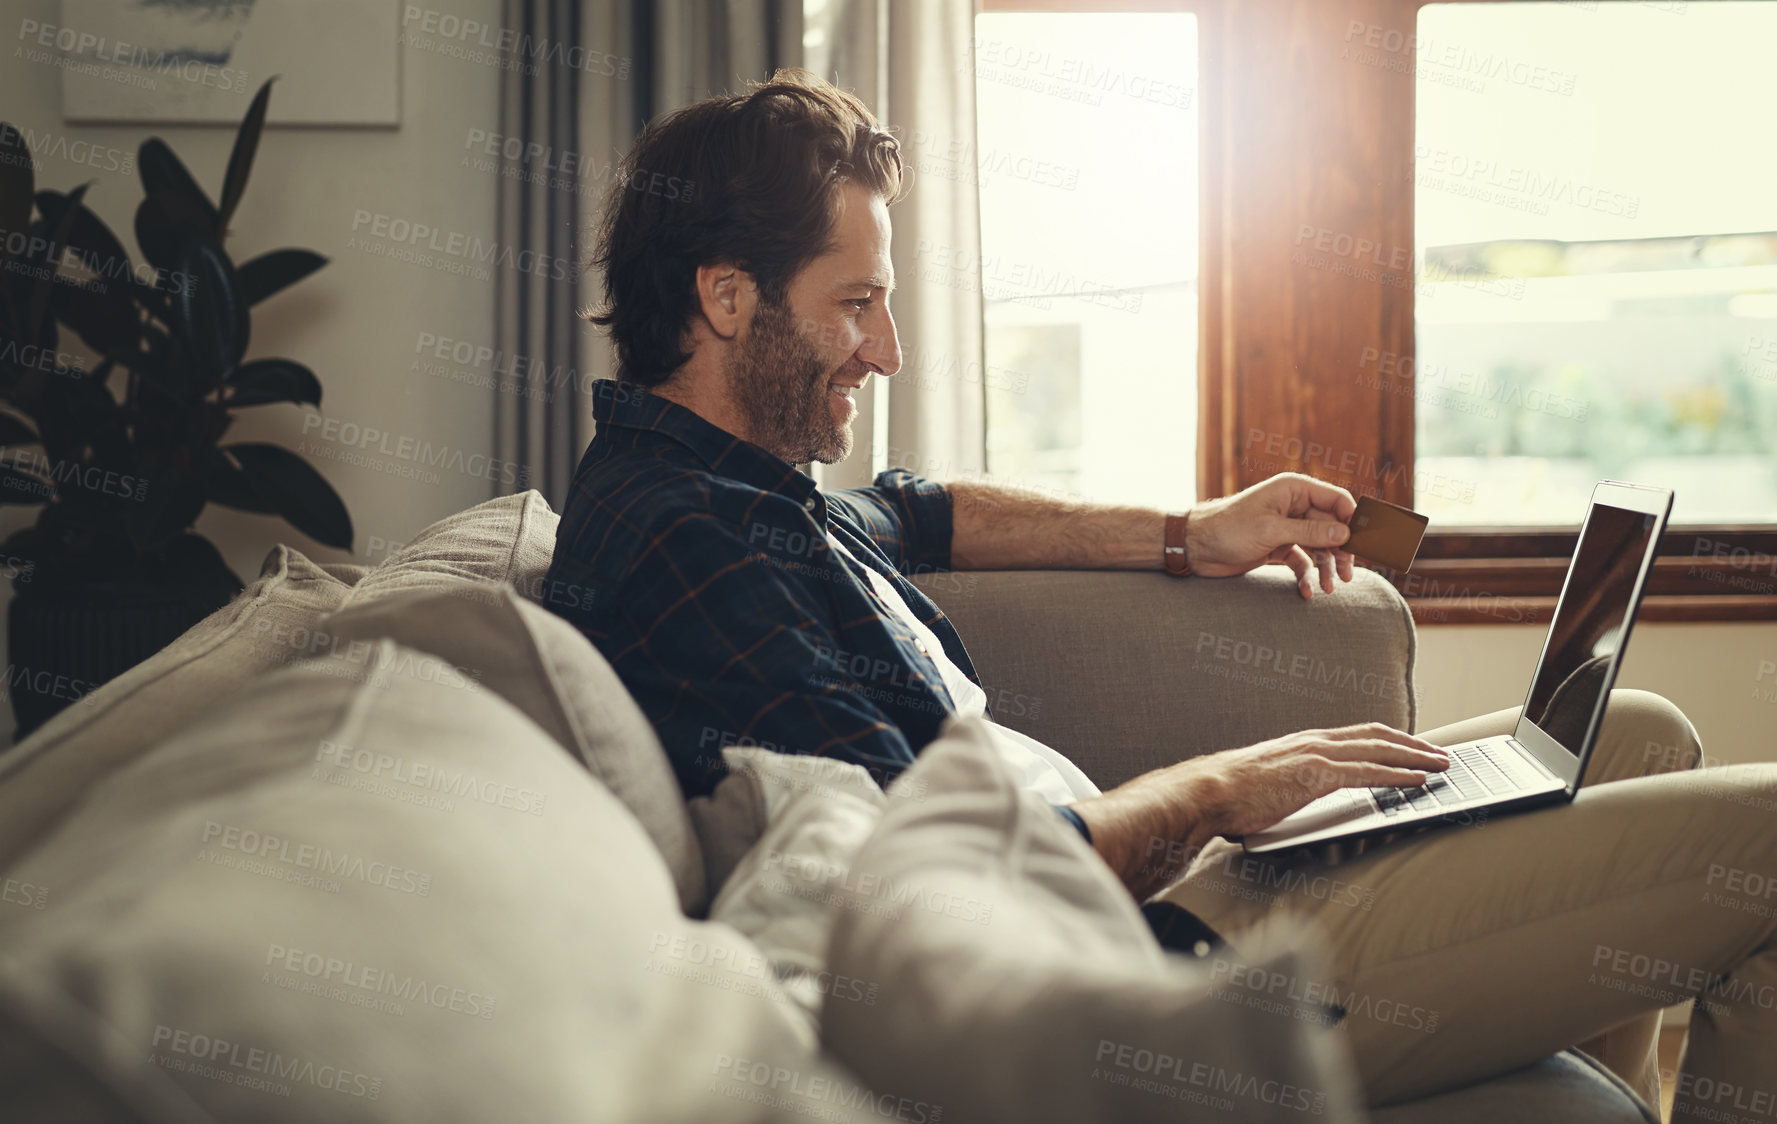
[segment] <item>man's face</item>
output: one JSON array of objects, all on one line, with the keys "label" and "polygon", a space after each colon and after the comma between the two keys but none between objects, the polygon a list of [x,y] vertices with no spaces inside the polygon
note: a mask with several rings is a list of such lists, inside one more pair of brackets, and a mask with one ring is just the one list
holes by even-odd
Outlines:
[{"label": "man's face", "polygon": [[851,426],[858,410],[853,396],[873,372],[890,377],[901,367],[901,353],[887,302],[894,283],[889,251],[891,228],[884,200],[866,189],[850,183],[842,188],[832,250],[804,266],[791,282],[782,305],[761,301],[727,360],[730,387],[747,423],[750,439],[791,463],[834,463],[849,455],[853,444]]}]

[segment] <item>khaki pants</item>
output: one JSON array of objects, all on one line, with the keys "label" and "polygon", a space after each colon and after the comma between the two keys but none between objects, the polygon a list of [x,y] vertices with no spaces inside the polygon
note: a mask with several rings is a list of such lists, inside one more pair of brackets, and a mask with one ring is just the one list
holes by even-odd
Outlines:
[{"label": "khaki pants", "polygon": [[[1392,839],[1338,859],[1325,854],[1254,858],[1223,839],[1211,843],[1177,883],[1155,897],[1192,911],[1228,940],[1230,957],[1278,925],[1318,930],[1330,979],[1316,991],[1345,1009],[1341,1021],[1372,1106],[1397,1102],[1499,1075],[1576,1044],[1603,1062],[1658,1108],[1660,1079],[1656,1057],[1660,1008],[1696,997],[1687,1052],[1677,1076],[1674,1121],[1777,1121],[1777,763],[1693,769],[1703,759],[1694,729],[1681,712],[1656,694],[1614,690],[1581,790],[1571,805],[1505,814]],[[1511,732],[1516,708],[1424,733],[1437,745]]]}]

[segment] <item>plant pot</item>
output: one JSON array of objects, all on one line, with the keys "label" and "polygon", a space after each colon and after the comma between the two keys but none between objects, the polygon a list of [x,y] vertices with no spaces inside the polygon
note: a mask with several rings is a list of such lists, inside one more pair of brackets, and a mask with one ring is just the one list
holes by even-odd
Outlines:
[{"label": "plant pot", "polygon": [[225,585],[207,583],[169,589],[105,583],[46,591],[16,587],[7,622],[8,659],[6,688],[17,723],[13,741],[21,741],[55,714],[88,695],[99,686],[152,655],[230,599],[233,591]]}]

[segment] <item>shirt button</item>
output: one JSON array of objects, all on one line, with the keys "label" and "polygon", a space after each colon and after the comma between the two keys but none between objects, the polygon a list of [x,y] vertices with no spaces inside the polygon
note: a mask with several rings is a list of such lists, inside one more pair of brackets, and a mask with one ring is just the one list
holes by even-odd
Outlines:
[{"label": "shirt button", "polygon": [[803,506],[808,512],[813,513],[817,508],[817,501],[811,497],[805,501]]},{"label": "shirt button", "polygon": [[929,655],[927,644],[921,639],[915,638],[915,644],[916,648],[920,653]]}]

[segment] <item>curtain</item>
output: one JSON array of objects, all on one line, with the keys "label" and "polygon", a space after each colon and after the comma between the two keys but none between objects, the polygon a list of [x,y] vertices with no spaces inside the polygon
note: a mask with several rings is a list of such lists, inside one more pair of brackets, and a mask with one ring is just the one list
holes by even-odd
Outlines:
[{"label": "curtain", "polygon": [[899,137],[913,186],[891,212],[896,290],[891,302],[903,351],[902,372],[885,383],[878,379],[870,418],[859,415],[856,452],[845,462],[828,468],[822,484],[831,487],[859,486],[884,467],[907,467],[922,475],[949,479],[982,475],[985,470],[985,393],[973,47],[974,3],[928,1],[853,0],[824,6],[833,23],[826,77],[857,92]]},{"label": "curtain", "polygon": [[[981,304],[976,269],[931,268],[934,247],[973,263],[979,252],[972,44],[974,4],[934,0],[832,0],[805,6],[804,0],[506,0],[508,26],[572,32],[588,63],[568,74],[508,72],[502,110],[505,133],[575,152],[576,187],[553,191],[529,187],[510,173],[501,180],[501,229],[512,245],[573,258],[575,279],[566,283],[518,275],[497,298],[501,346],[528,357],[533,371],[576,371],[571,390],[552,378],[553,396],[495,394],[499,454],[530,468],[529,478],[558,509],[592,428],[583,391],[592,379],[615,376],[615,350],[596,328],[570,312],[601,300],[599,277],[579,271],[591,253],[590,234],[616,162],[650,118],[715,93],[736,91],[784,66],[806,66],[858,94],[900,137],[914,187],[891,211],[897,289],[892,302],[904,355],[903,371],[861,400],[853,455],[838,465],[815,467],[823,487],[864,485],[883,467],[898,465],[938,478],[980,474],[986,464]],[[926,155],[938,146],[947,154],[939,165]]]},{"label": "curtain", "polygon": [[573,469],[590,435],[582,404],[579,278],[581,193],[563,164],[572,165],[579,147],[579,89],[594,55],[573,56],[582,66],[562,65],[550,45],[581,43],[580,4],[575,0],[503,0],[504,27],[517,33],[503,72],[499,112],[499,135],[541,145],[541,149],[503,143],[497,199],[497,240],[503,259],[515,264],[494,271],[496,371],[492,408],[495,456],[516,466],[512,484],[503,489],[496,476],[495,493],[537,488],[557,511],[565,501]]}]

